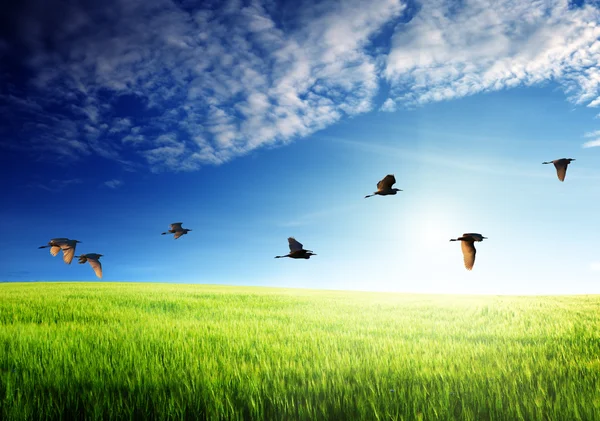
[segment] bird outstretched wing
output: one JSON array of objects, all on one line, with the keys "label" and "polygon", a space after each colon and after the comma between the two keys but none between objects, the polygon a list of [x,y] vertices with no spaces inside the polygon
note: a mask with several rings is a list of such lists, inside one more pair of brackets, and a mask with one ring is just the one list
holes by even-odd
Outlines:
[{"label": "bird outstretched wing", "polygon": [[468,270],[472,270],[475,260],[476,250],[472,241],[461,241],[461,246],[463,254],[465,268]]},{"label": "bird outstretched wing", "polygon": [[174,239],[177,239],[181,237],[184,233],[184,231],[183,230],[179,230],[174,233]]},{"label": "bird outstretched wing", "polygon": [[388,175],[387,175],[381,180],[377,183],[377,187],[378,191],[387,190],[389,190],[396,182],[395,176],[390,174]]},{"label": "bird outstretched wing", "polygon": [[50,252],[52,256],[56,256],[59,252],[61,250],[60,246],[51,246],[50,251]]},{"label": "bird outstretched wing", "polygon": [[170,224],[170,229],[174,231],[182,230],[182,222],[178,222]]},{"label": "bird outstretched wing", "polygon": [[303,245],[297,241],[294,237],[289,237],[288,239],[290,251],[293,252],[298,251],[303,249]]},{"label": "bird outstretched wing", "polygon": [[102,277],[102,267],[100,261],[96,258],[92,258],[88,257],[87,260],[90,264],[94,271],[97,277],[101,279]]},{"label": "bird outstretched wing", "polygon": [[75,247],[68,246],[64,246],[62,247],[63,253],[63,261],[67,264],[71,264],[72,261],[74,256],[75,251]]},{"label": "bird outstretched wing", "polygon": [[554,165],[556,169],[558,178],[561,182],[564,181],[566,174],[568,163],[568,161],[564,160],[561,159],[554,162]]},{"label": "bird outstretched wing", "polygon": [[474,241],[483,241],[484,238],[483,235],[482,235],[478,233],[464,233],[462,238],[469,237]]}]

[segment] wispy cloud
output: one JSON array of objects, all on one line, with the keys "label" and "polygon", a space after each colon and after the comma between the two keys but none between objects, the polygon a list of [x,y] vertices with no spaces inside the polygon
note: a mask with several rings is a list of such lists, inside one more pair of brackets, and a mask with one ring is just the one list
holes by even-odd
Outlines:
[{"label": "wispy cloud", "polygon": [[393,112],[397,110],[397,106],[396,102],[392,99],[391,98],[387,98],[380,108],[381,111],[389,112]]},{"label": "wispy cloud", "polygon": [[116,179],[112,179],[104,182],[104,185],[112,189],[116,189],[123,185],[123,182],[120,180]]},{"label": "wispy cloud", "polygon": [[586,138],[596,137],[600,137],[600,130],[595,130],[597,131],[589,132],[585,133],[584,136]]},{"label": "wispy cloud", "polygon": [[600,138],[595,140],[584,142],[582,146],[584,148],[588,148],[600,146]]},{"label": "wispy cloud", "polygon": [[[331,1],[296,10],[293,22],[275,20],[281,13],[273,3],[227,1],[217,8],[193,10],[166,0],[114,0],[101,7],[83,10],[78,6],[67,7],[51,26],[40,12],[22,19],[24,42],[31,52],[26,65],[36,73],[26,97],[35,94],[35,104],[55,121],[45,125],[47,137],[34,146],[50,153],[78,157],[96,153],[112,160],[135,156],[154,170],[194,170],[205,164],[220,164],[262,146],[286,142],[319,130],[343,118],[370,110],[379,83],[374,57],[366,52],[371,38],[387,22],[400,15],[404,7],[399,0],[375,0],[367,7],[359,0],[340,3]],[[173,141],[166,142],[156,138],[156,134],[177,135]],[[45,49],[46,39],[57,46],[56,52]]]},{"label": "wispy cloud", "polygon": [[584,142],[582,145],[583,148],[587,148],[596,147],[600,146],[600,130],[595,130],[597,131],[589,132],[585,133],[584,136],[586,138],[596,138],[596,139]]},{"label": "wispy cloud", "polygon": [[[149,166],[152,171],[192,171],[204,165],[217,165],[261,147],[284,143],[309,135],[344,118],[373,110],[387,111],[496,90],[551,81],[559,83],[573,103],[600,106],[600,11],[592,3],[575,6],[568,0],[517,1],[511,0],[430,0],[407,10],[404,0],[360,0],[287,3],[283,6],[269,0],[225,1],[217,7],[199,8],[167,0],[113,0],[93,8],[76,5],[62,7],[60,14],[48,13],[42,0],[36,0],[26,16],[19,16],[19,48],[27,53],[22,65],[33,75],[26,90],[13,86],[0,94],[0,111],[7,122],[0,130],[16,132],[21,142],[0,142],[0,146],[32,150],[42,157],[78,158],[96,156],[121,162],[130,167]],[[389,97],[380,105],[373,102],[383,77],[391,89]]]},{"label": "wispy cloud", "polygon": [[599,106],[600,70],[597,65],[600,57],[600,16],[598,8],[588,4],[576,8],[569,0],[515,1],[466,0],[460,3],[450,0],[431,0],[423,3],[419,12],[409,23],[397,25],[392,41],[392,47],[387,57],[384,74],[393,87],[393,97],[402,103],[421,104],[471,95],[480,92],[491,91],[552,81],[556,81],[562,85],[572,101],[591,106]]},{"label": "wispy cloud", "polygon": [[40,188],[47,191],[54,192],[59,192],[71,186],[83,183],[83,180],[77,178],[74,179],[58,180],[55,179],[50,181],[44,182],[37,182],[29,184],[29,187]]}]

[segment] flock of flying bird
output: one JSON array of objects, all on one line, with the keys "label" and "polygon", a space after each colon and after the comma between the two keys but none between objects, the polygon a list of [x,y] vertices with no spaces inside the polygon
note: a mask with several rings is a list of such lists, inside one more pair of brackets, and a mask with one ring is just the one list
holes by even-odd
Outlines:
[{"label": "flock of flying bird", "polygon": [[[102,278],[102,267],[99,259],[104,255],[96,253],[89,253],[75,256],[75,251],[76,245],[81,241],[65,238],[55,238],[50,240],[47,245],[41,246],[39,248],[50,248],[50,252],[52,256],[56,256],[62,249],[63,253],[63,259],[66,264],[71,264],[74,256],[79,259],[78,263],[82,264],[89,262],[95,273],[98,278]],[[465,268],[468,270],[472,270],[475,260],[476,250],[474,246],[474,242],[480,242],[487,238],[478,233],[464,233],[462,236],[455,239],[450,239],[450,241],[460,241],[463,255]],[[288,237],[290,253],[280,256],[275,256],[275,258],[282,258],[287,257],[295,259],[307,259],[316,254],[309,250],[304,249],[304,246],[293,237]],[[365,198],[371,197],[377,195],[383,196],[392,195],[396,195],[401,189],[391,187],[396,183],[395,175],[389,174],[377,183],[377,191],[370,195],[366,195]],[[576,159],[568,158],[564,158],[542,163],[543,164],[553,164],[556,169],[558,178],[562,183],[565,178],[568,165]],[[161,233],[162,235],[173,234],[175,240],[193,230],[182,227],[182,222],[170,223],[170,229],[166,232]]]}]

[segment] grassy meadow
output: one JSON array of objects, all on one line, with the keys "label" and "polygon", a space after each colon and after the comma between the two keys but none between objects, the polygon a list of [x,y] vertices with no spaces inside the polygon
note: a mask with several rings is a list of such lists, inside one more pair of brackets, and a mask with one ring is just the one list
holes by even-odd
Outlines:
[{"label": "grassy meadow", "polygon": [[0,284],[0,420],[65,419],[354,420],[600,420],[600,296],[523,297],[419,295],[163,284],[61,283],[31,283],[23,284]]}]

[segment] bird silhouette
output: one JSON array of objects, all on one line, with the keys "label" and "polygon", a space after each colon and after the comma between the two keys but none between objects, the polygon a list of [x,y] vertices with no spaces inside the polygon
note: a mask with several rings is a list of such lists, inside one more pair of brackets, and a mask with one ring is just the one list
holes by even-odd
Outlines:
[{"label": "bird silhouette", "polygon": [[54,238],[49,241],[47,245],[37,247],[41,249],[50,247],[50,252],[52,256],[56,256],[61,249],[63,252],[63,261],[67,264],[71,264],[74,254],[77,243],[81,242],[77,240],[71,240],[67,238]]},{"label": "bird silhouette", "polygon": [[559,159],[547,162],[543,162],[542,164],[554,164],[555,167],[557,172],[557,176],[560,181],[563,182],[565,178],[568,165],[573,161],[576,159],[568,158],[561,158],[563,159]]},{"label": "bird silhouette", "polygon": [[484,237],[480,234],[476,233],[464,233],[463,236],[456,239],[450,239],[450,241],[461,241],[461,246],[463,254],[465,268],[468,270],[472,270],[475,260],[476,250],[474,246],[474,242],[480,242],[488,237]]},{"label": "bird silhouette", "polygon": [[182,228],[182,222],[178,222],[170,224],[170,229],[166,232],[161,233],[161,235],[165,235],[170,233],[174,234],[174,239],[178,239],[179,238],[183,235],[188,233],[192,229],[186,229]]},{"label": "bird silhouette", "polygon": [[396,182],[395,176],[391,174],[387,175],[381,180],[377,184],[377,191],[370,195],[366,195],[365,198],[371,197],[375,195],[379,195],[383,196],[388,195],[396,195],[398,191],[403,191],[397,188],[391,188]]},{"label": "bird silhouette", "polygon": [[74,256],[79,258],[78,264],[83,264],[89,262],[95,273],[98,278],[102,279],[102,267],[99,259],[104,255],[95,253],[89,253],[87,254],[83,254],[79,256]]},{"label": "bird silhouette", "polygon": [[279,258],[288,257],[295,259],[309,259],[311,255],[316,255],[310,250],[305,250],[302,244],[298,242],[295,238],[289,236],[288,241],[290,250],[289,254],[282,256],[275,256],[275,258]]}]

